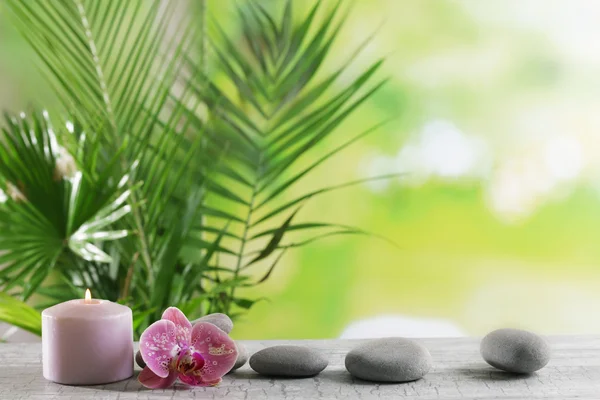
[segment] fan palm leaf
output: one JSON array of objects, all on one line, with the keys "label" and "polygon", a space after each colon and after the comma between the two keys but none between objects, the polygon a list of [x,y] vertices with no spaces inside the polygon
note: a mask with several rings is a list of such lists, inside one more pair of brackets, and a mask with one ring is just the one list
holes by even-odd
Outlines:
[{"label": "fan palm leaf", "polygon": [[132,208],[126,204],[129,192],[124,190],[128,177],[115,181],[106,174],[102,177],[92,176],[85,171],[78,170],[74,160],[59,143],[59,136],[72,134],[64,127],[52,127],[47,113],[7,118],[7,128],[2,129],[2,140],[0,144],[0,182],[4,195],[3,202],[0,206],[0,248],[2,252],[0,263],[5,266],[0,272],[0,288],[6,292],[20,287],[20,294],[26,300],[32,295],[57,264],[64,271],[72,267],[65,261],[73,254],[84,260],[105,263],[111,262],[112,258],[101,249],[100,243],[125,237],[129,233],[126,229],[113,230],[113,224],[129,213]]}]

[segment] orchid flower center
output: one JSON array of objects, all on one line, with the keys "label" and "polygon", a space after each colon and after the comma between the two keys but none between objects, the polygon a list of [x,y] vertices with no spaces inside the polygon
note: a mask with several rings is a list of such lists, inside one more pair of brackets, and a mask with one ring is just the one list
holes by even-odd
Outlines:
[{"label": "orchid flower center", "polygon": [[188,375],[199,375],[201,370],[204,366],[205,362],[203,358],[200,353],[196,352],[193,348],[186,348],[181,350],[178,357],[176,361],[175,369],[181,374]]}]

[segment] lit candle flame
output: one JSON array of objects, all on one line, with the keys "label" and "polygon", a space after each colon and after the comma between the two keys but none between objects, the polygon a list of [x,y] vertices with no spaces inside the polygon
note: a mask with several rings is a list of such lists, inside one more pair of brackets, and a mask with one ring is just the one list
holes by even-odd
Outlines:
[{"label": "lit candle flame", "polygon": [[85,298],[84,302],[89,304],[90,303],[92,298],[90,289],[88,288],[85,293]]}]

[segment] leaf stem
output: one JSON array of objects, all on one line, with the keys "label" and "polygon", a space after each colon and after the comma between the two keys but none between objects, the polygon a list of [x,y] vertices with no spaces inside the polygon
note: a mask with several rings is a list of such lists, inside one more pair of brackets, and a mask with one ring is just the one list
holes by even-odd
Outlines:
[{"label": "leaf stem", "polygon": [[[118,128],[112,106],[107,84],[100,61],[95,41],[92,34],[91,29],[84,6],[81,0],[74,0],[84,29],[95,68],[99,84],[102,91],[102,95],[106,106],[107,116],[112,128],[112,133],[118,148],[122,144],[117,133]],[[147,267],[149,285],[152,286],[154,281],[152,266],[147,237],[146,237],[141,216],[137,205],[138,203],[136,194],[132,182],[128,182],[128,186],[131,190],[130,196],[132,208],[132,212],[140,241],[142,258]],[[125,164],[126,160],[121,155],[121,166],[124,170],[129,167]]]},{"label": "leaf stem", "polygon": [[[147,270],[149,287],[152,287],[154,282],[154,276],[152,267],[152,263],[150,255],[148,242],[143,225],[142,219],[137,206],[132,206],[132,213],[137,229],[138,236],[140,240],[141,250],[141,255]],[[137,198],[134,193],[133,189],[130,196],[133,204],[137,204]]]},{"label": "leaf stem", "polygon": [[[263,171],[262,162],[263,164],[262,156],[264,155],[261,154],[258,161],[257,175],[252,188],[252,193],[248,208],[248,211],[244,225],[244,230],[242,236],[233,279],[237,279],[242,268],[242,263],[244,256],[245,247],[248,240],[248,233],[252,226],[251,221],[252,215],[254,211],[254,206],[256,198],[258,194],[258,187]],[[232,301],[235,293],[236,285],[233,285],[230,290],[230,294],[227,302],[226,313],[229,313]]]},{"label": "leaf stem", "polygon": [[202,36],[200,44],[200,57],[201,71],[204,77],[206,76],[207,70],[207,57],[206,53],[207,49],[207,31],[206,27],[207,21],[207,0],[200,0],[200,9],[201,31],[201,36]]},{"label": "leaf stem", "polygon": [[134,267],[139,257],[139,252],[136,252],[134,255],[131,263],[127,273],[123,288],[120,298],[123,300],[127,300],[126,299],[129,294],[129,290],[131,285],[133,274]]},{"label": "leaf stem", "polygon": [[85,9],[81,0],[74,0],[83,26],[84,27],[90,53],[92,57],[99,85],[102,92],[103,100],[106,106],[109,119],[113,128],[113,134],[116,138],[116,125],[112,105],[102,67],[99,60],[97,48],[91,30]]}]

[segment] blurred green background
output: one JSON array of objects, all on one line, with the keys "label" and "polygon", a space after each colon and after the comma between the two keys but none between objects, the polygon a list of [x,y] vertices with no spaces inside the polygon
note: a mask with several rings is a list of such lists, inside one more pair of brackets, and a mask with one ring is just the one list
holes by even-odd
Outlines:
[{"label": "blurred green background", "polygon": [[[507,326],[529,328],[545,333],[591,333],[600,331],[600,247],[598,239],[600,228],[600,113],[600,2],[593,0],[445,0],[428,1],[358,0],[323,72],[340,64],[357,44],[376,31],[377,35],[356,61],[353,71],[360,72],[379,56],[387,56],[384,73],[392,81],[340,129],[350,136],[390,116],[394,119],[378,131],[325,164],[308,179],[286,194],[290,198],[314,188],[385,173],[406,172],[404,177],[332,192],[310,202],[302,211],[303,218],[351,224],[393,239],[400,249],[373,238],[345,236],[330,238],[288,253],[270,279],[247,295],[268,298],[256,304],[232,332],[236,338],[252,339],[340,337],[355,334],[345,329],[354,322],[388,315],[393,333],[426,336],[441,334],[482,334],[493,328]],[[36,65],[37,59],[0,9],[0,110],[16,111],[35,105],[49,106],[57,101]],[[235,35],[232,0],[209,1],[210,13]],[[359,335],[377,335],[382,327],[366,322]],[[298,9],[308,8],[312,2],[295,1]],[[273,9],[281,8],[277,1],[263,2]]]}]

